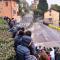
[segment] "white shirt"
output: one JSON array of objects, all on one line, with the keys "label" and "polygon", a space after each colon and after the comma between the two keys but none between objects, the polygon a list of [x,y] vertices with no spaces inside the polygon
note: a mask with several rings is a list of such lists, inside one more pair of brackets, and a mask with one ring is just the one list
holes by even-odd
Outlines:
[{"label": "white shirt", "polygon": [[51,50],[50,54],[53,59],[55,57],[54,50],[52,47],[52,52]]}]

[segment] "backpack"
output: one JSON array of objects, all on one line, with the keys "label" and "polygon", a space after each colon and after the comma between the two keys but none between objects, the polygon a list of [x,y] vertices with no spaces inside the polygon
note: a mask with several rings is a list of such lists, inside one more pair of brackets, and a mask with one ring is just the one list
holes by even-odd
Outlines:
[{"label": "backpack", "polygon": [[17,47],[16,56],[16,60],[26,60],[27,58],[26,57],[30,55],[30,51],[27,47],[20,45],[18,46]]}]

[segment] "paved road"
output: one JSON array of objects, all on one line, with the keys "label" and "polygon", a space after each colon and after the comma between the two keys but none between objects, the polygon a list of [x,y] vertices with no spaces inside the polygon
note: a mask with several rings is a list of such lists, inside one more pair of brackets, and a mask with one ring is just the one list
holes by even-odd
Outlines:
[{"label": "paved road", "polygon": [[[60,32],[56,32],[58,31],[52,29],[48,27],[43,24],[41,23],[43,22],[37,22],[32,24],[34,25],[32,26],[27,30],[31,30],[32,32],[32,36],[33,40],[36,44],[40,43],[38,44],[44,45],[48,47],[48,46],[52,47],[50,46],[60,46],[60,33],[59,35]],[[29,13],[30,14],[26,14],[23,18],[24,19],[20,22],[20,26],[23,25],[21,26],[28,27],[26,26],[30,25],[31,21],[32,23],[33,18],[33,14]],[[41,19],[41,21],[42,21],[42,20]]]},{"label": "paved road", "polygon": [[28,13],[24,16],[23,16],[22,20],[19,22],[20,23],[16,25],[18,26],[25,27],[25,28],[29,26],[33,20],[33,14],[32,13]]},{"label": "paved road", "polygon": [[50,47],[53,46],[51,47],[55,46],[59,46],[60,42],[60,35],[58,31],[57,33],[57,31],[50,28],[41,23],[37,22],[35,23],[34,23],[32,27],[29,29],[32,31],[32,35],[33,41],[37,44],[38,44],[45,46]]}]

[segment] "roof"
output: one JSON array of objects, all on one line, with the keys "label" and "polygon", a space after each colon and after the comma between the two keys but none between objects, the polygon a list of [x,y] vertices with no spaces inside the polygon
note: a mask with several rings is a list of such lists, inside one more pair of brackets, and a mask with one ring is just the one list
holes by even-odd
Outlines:
[{"label": "roof", "polygon": [[59,12],[58,10],[54,9],[49,9],[52,10]]},{"label": "roof", "polygon": [[45,12],[45,13],[49,11],[51,12],[53,10],[57,12],[60,12],[54,9],[50,9]]}]

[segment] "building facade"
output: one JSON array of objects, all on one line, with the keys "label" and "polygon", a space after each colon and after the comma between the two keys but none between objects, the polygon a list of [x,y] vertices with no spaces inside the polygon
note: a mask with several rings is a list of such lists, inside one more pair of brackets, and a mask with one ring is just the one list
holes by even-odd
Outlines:
[{"label": "building facade", "polygon": [[59,12],[55,10],[48,10],[48,11],[44,13],[44,22],[49,24],[53,24],[55,26],[59,26]]},{"label": "building facade", "polygon": [[18,9],[18,5],[16,1],[17,0],[0,0],[0,17],[2,17],[6,16],[10,18],[17,18],[17,17],[18,13],[17,15]]},{"label": "building facade", "polygon": [[34,2],[32,4],[32,8],[33,10],[37,9],[37,6],[39,2],[39,0],[34,0]]}]

